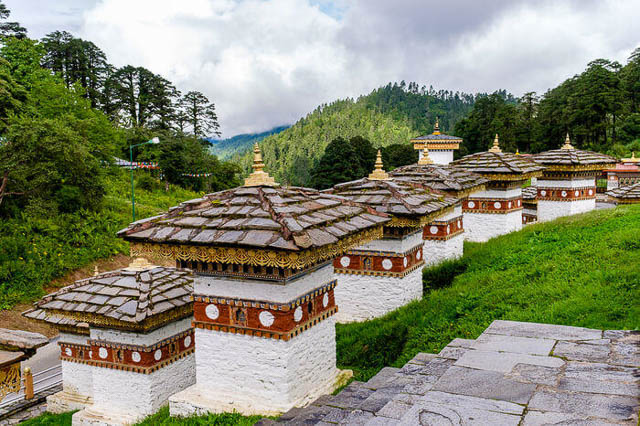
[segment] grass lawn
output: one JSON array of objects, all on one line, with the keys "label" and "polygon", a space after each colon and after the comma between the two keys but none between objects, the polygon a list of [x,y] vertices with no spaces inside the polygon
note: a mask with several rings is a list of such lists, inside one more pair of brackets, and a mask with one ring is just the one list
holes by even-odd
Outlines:
[{"label": "grass lawn", "polygon": [[[640,205],[598,211],[561,219],[548,223],[527,226],[523,231],[503,236],[482,244],[465,244],[465,256],[460,260],[425,270],[425,287],[429,288],[424,298],[376,320],[337,326],[338,367],[354,369],[357,380],[366,380],[384,366],[400,367],[419,352],[437,353],[454,338],[475,338],[495,319],[549,323],[605,329],[640,329]],[[245,418],[235,414],[177,420],[168,418],[168,409],[145,421],[145,425],[251,424],[258,418]]]}]

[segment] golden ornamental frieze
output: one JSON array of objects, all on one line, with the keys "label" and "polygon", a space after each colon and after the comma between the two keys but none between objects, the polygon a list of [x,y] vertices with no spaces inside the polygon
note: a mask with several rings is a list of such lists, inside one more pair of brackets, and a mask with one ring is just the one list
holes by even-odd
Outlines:
[{"label": "golden ornamental frieze", "polygon": [[414,149],[418,150],[422,150],[426,147],[429,151],[444,150],[454,150],[459,149],[459,145],[462,140],[459,142],[442,142],[444,143],[432,142],[425,143],[422,141],[412,141]]},{"label": "golden ornamental frieze", "polygon": [[583,171],[600,171],[615,166],[615,163],[602,163],[600,164],[578,165],[545,165],[547,171],[553,172],[554,171],[564,172]]},{"label": "golden ornamental frieze", "polygon": [[132,257],[141,257],[164,260],[174,260],[208,262],[212,263],[243,264],[255,266],[261,266],[285,268],[302,269],[328,259],[333,258],[347,251],[352,247],[360,245],[366,242],[382,238],[383,234],[383,227],[381,225],[374,228],[351,235],[335,243],[317,248],[300,251],[291,251],[264,249],[249,249],[234,247],[219,247],[184,245],[176,245],[149,243],[130,243],[130,252]]},{"label": "golden ornamental frieze", "polygon": [[495,173],[490,173],[476,172],[484,177],[493,181],[524,181],[533,177],[538,177],[542,175],[544,171],[540,170],[541,171],[537,171],[520,174]]},{"label": "golden ornamental frieze", "polygon": [[453,212],[455,207],[456,206],[452,206],[445,208],[429,214],[421,216],[418,218],[413,218],[401,217],[393,216],[391,221],[384,226],[391,227],[405,227],[410,228],[412,227],[419,228],[431,222],[439,217]]},{"label": "golden ornamental frieze", "polygon": [[20,363],[19,361],[4,367],[0,368],[0,401],[2,401],[8,394],[13,393],[18,393],[20,390],[21,380],[21,376]]}]

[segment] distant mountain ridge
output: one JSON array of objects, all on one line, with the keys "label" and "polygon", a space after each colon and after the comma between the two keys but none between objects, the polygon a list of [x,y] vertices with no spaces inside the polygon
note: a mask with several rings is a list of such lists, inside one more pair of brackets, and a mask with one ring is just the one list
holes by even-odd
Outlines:
[{"label": "distant mountain ridge", "polygon": [[260,141],[269,136],[277,134],[291,127],[290,125],[281,125],[283,126],[278,126],[264,132],[244,134],[239,134],[228,138],[222,139],[206,138],[211,144],[210,152],[222,159],[226,159],[231,157],[235,154],[242,153],[250,148],[255,143]]},{"label": "distant mountain ridge", "polygon": [[[408,143],[412,137],[431,133],[437,116],[441,131],[452,133],[455,124],[470,112],[477,98],[487,94],[470,94],[444,90],[436,91],[432,88],[419,87],[417,83],[408,83],[402,82],[389,84],[374,90],[370,94],[354,99],[349,98],[321,105],[284,131],[264,138],[260,144],[267,170],[279,183],[300,186],[308,186],[310,182],[310,171],[322,155],[329,142],[339,136],[348,139],[354,136],[361,136],[371,141],[376,148],[398,143]],[[233,161],[241,165],[245,173],[249,173],[252,159],[249,152],[234,155]]]}]

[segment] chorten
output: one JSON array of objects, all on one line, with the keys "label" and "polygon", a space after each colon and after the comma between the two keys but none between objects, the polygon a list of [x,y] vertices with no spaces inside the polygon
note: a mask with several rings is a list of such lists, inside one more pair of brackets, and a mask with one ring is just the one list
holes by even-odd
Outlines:
[{"label": "chorten", "polygon": [[640,182],[634,184],[629,186],[619,187],[610,191],[606,193],[612,200],[618,204],[633,204],[640,203]]},{"label": "chorten", "polygon": [[382,237],[382,225],[390,220],[386,215],[343,198],[306,188],[280,186],[264,171],[259,148],[254,148],[254,171],[242,187],[211,194],[183,203],[156,217],[133,223],[118,234],[131,243],[131,253],[137,256],[175,260],[178,266],[190,268],[195,274],[193,320],[196,342],[196,384],[170,398],[171,415],[186,416],[196,413],[236,411],[243,414],[278,414],[308,403],[340,386],[348,375],[336,369],[335,315],[338,310],[334,294],[335,284],[333,261],[351,248]]},{"label": "chorten", "polygon": [[464,224],[462,212],[462,204],[465,199],[476,192],[484,190],[489,180],[477,174],[445,165],[437,165],[431,160],[428,149],[424,147],[423,154],[417,164],[400,167],[389,173],[397,182],[404,182],[418,187],[440,192],[452,197],[458,200],[452,212],[426,224],[423,229],[425,260],[427,265],[439,263],[445,260],[463,256]]},{"label": "chorten", "polygon": [[436,164],[446,165],[453,161],[453,152],[458,149],[463,140],[462,138],[441,133],[439,127],[439,120],[437,117],[436,120],[433,133],[428,135],[417,137],[410,140],[416,150],[419,150],[419,158],[423,158],[423,151],[426,147],[431,153],[431,157]]},{"label": "chorten", "polygon": [[361,245],[336,258],[334,264],[338,285],[335,292],[336,300],[340,307],[338,322],[360,321],[382,316],[422,296],[422,269],[426,259],[433,254],[423,250],[422,232],[425,225],[452,213],[458,199],[401,182],[389,176],[383,169],[380,152],[378,152],[375,169],[368,177],[350,182],[335,185],[329,192],[359,203],[391,216],[391,221],[384,225],[384,232],[381,238]]},{"label": "chorten", "polygon": [[552,220],[558,217],[581,213],[595,209],[596,197],[596,178],[602,171],[616,165],[616,158],[595,152],[579,150],[574,148],[567,133],[565,141],[561,148],[540,153],[533,156],[534,161],[546,167],[543,176],[537,180],[537,217],[539,222]]},{"label": "chorten", "polygon": [[616,164],[615,168],[612,168],[604,170],[604,174],[606,174],[607,180],[607,190],[612,190],[620,187],[633,185],[640,182],[640,157],[636,157],[633,151],[630,158],[622,158],[620,163]]},{"label": "chorten", "polygon": [[523,225],[531,224],[532,223],[537,222],[537,187],[532,185],[522,189],[522,195],[523,199],[522,202],[523,206],[522,217],[522,221]]},{"label": "chorten", "polygon": [[461,169],[478,174],[489,180],[485,190],[477,192],[465,200],[462,207],[465,226],[465,238],[470,241],[483,242],[497,236],[522,229],[522,186],[527,180],[541,175],[544,168],[524,156],[502,151],[499,145],[499,138],[497,134],[489,151],[469,155],[451,163],[452,167]]},{"label": "chorten", "polygon": [[83,409],[73,415],[73,425],[119,425],[136,423],[165,405],[169,396],[195,383],[194,334],[191,324],[192,306],[192,281],[189,271],[155,266],[143,259],[136,259],[128,268],[104,273],[78,281],[43,298],[24,316],[56,325],[60,330],[60,356],[62,364],[63,391],[49,398],[52,411],[58,412],[64,409]]}]

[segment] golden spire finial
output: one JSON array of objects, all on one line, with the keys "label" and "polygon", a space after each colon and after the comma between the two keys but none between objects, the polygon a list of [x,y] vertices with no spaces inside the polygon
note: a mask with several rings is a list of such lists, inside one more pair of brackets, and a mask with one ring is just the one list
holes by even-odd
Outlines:
[{"label": "golden spire finial", "polygon": [[436,117],[436,121],[434,126],[434,130],[433,134],[436,135],[442,134],[441,133],[439,129],[439,119],[440,118]]},{"label": "golden spire finial", "polygon": [[499,137],[497,133],[496,132],[495,138],[493,142],[493,146],[489,149],[489,152],[494,152],[498,153],[502,152],[499,146]]},{"label": "golden spire finial", "polygon": [[515,154],[517,155],[520,155],[519,150],[517,147],[516,152]]},{"label": "golden spire finial", "polygon": [[381,151],[379,150],[378,149],[374,171],[367,177],[371,180],[385,180],[389,178],[389,176],[383,169],[383,165],[381,155]]},{"label": "golden spire finial", "polygon": [[97,265],[95,265],[94,268],[94,276],[98,276],[99,274],[99,270]]},{"label": "golden spire finial", "polygon": [[575,149],[571,144],[569,133],[567,132],[564,144],[561,149],[566,150],[571,150]]},{"label": "golden spire finial", "polygon": [[252,167],[253,171],[248,178],[245,179],[244,187],[257,186],[278,186],[273,177],[269,176],[269,174],[263,171],[264,167],[264,163],[262,157],[260,149],[256,142],[254,145],[254,159]]},{"label": "golden spire finial", "polygon": [[425,165],[434,164],[433,160],[430,158],[428,149],[426,145],[425,145],[422,152],[422,155],[418,162],[419,165]]},{"label": "golden spire finial", "polygon": [[624,163],[636,163],[640,162],[640,158],[636,157],[634,151],[632,151],[632,154],[630,158],[623,158],[620,160]]},{"label": "golden spire finial", "polygon": [[132,271],[139,271],[149,269],[150,269],[155,266],[146,259],[147,258],[138,257],[133,260],[125,270]]}]

